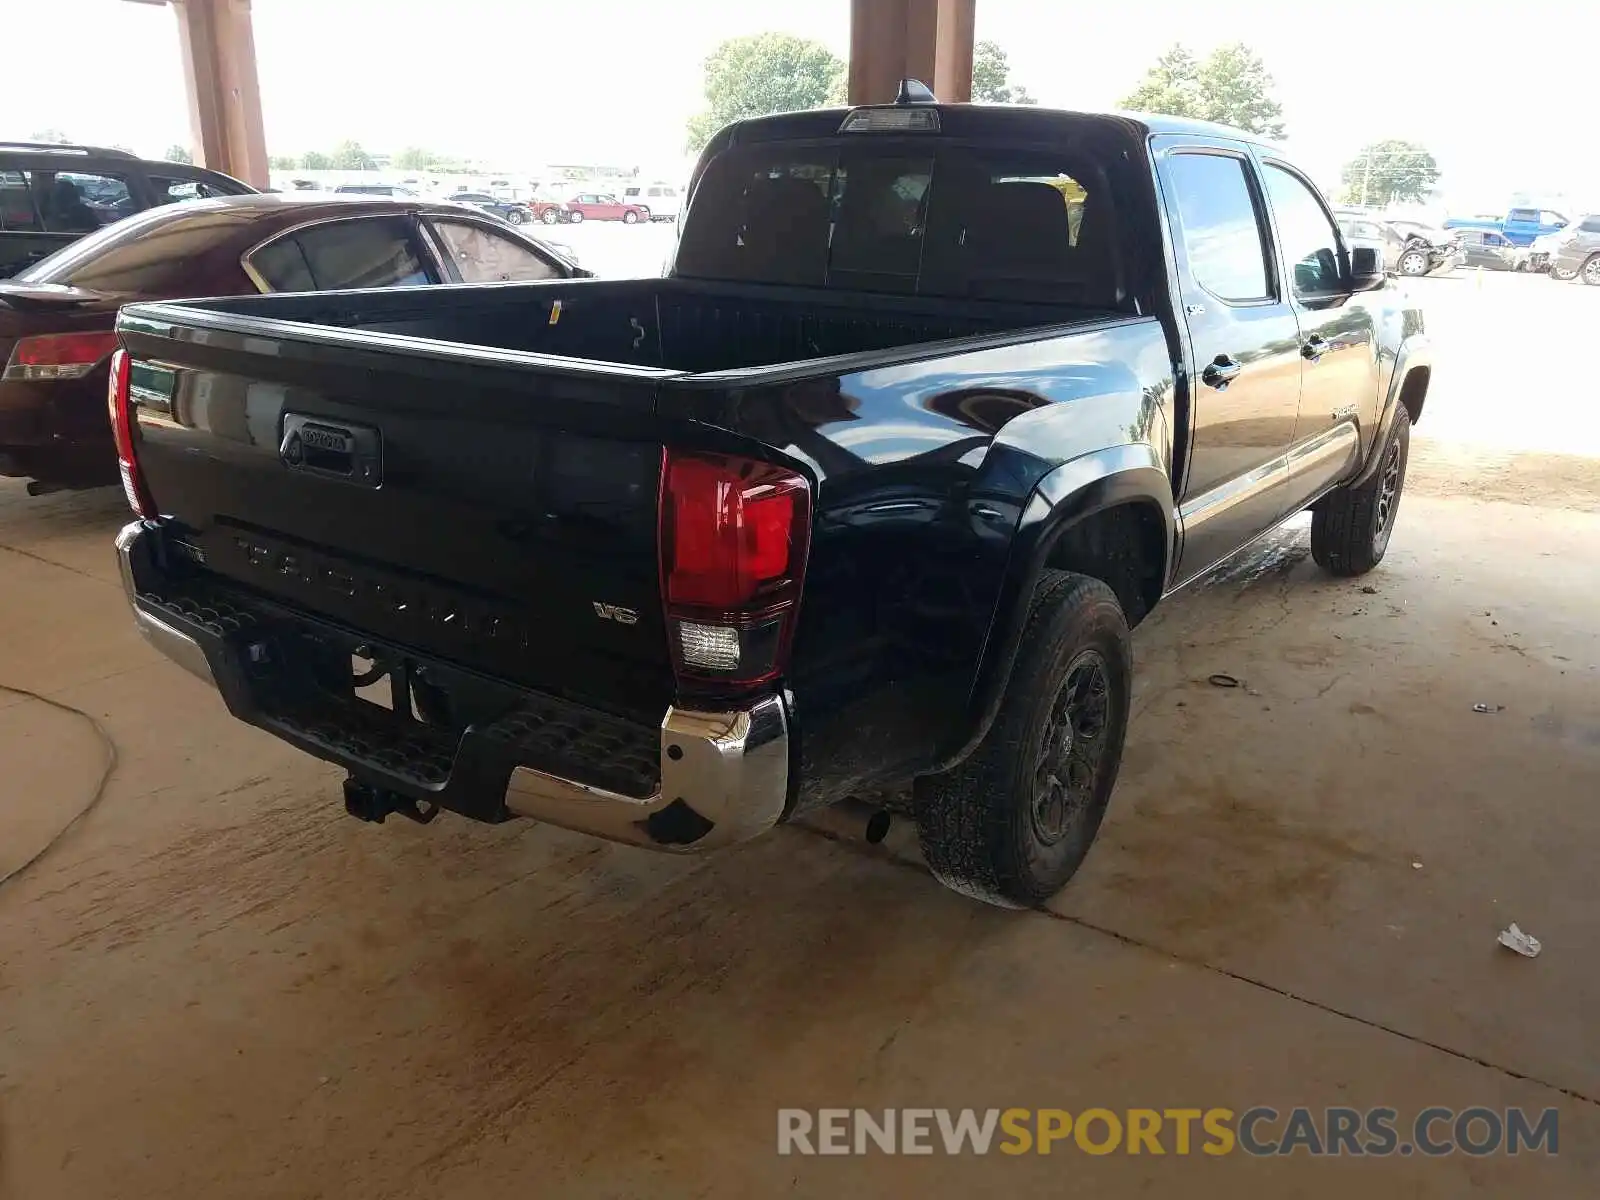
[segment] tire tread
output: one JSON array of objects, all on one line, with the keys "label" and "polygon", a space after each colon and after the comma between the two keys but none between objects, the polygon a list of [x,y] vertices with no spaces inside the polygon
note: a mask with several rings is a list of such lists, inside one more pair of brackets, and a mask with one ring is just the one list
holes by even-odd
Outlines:
[{"label": "tire tread", "polygon": [[[1036,731],[1032,727],[1036,691],[1057,663],[1051,651],[1066,630],[1088,607],[1108,603],[1117,614],[1124,681],[1132,678],[1126,626],[1113,591],[1098,578],[1048,569],[1035,591],[1019,645],[1016,663],[999,713],[984,740],[964,761],[942,775],[920,780],[915,805],[916,821],[925,859],[937,878],[955,891],[1003,907],[1027,907],[1047,899],[1065,880],[1043,888],[1030,875],[1008,826],[1015,816],[1008,802],[1016,786],[1015,770]],[[1107,787],[1114,783],[1117,765],[1113,762]]]}]

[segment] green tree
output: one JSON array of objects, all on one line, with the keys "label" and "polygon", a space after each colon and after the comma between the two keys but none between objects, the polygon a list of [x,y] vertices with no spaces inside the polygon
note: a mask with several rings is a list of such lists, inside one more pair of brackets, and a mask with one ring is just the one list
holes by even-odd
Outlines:
[{"label": "green tree", "polygon": [[1370,144],[1344,166],[1341,176],[1344,202],[1362,204],[1384,204],[1406,200],[1423,201],[1440,174],[1435,158],[1422,145],[1399,139],[1389,139]]},{"label": "green tree", "polygon": [[308,170],[327,170],[332,168],[334,164],[332,159],[328,154],[317,151],[308,151],[301,157],[300,168]]},{"label": "green tree", "polygon": [[733,121],[780,112],[810,109],[844,102],[845,64],[820,43],[782,33],[764,33],[729,39],[721,43],[704,62],[706,110],[691,117],[688,126],[688,148],[692,153],[701,150],[715,132]]},{"label": "green tree", "polygon": [[296,169],[300,164],[300,160],[291,155],[269,156],[269,168],[273,170],[281,170],[286,171]]},{"label": "green tree", "polygon": [[376,167],[375,161],[357,141],[345,140],[337,145],[331,153],[331,166],[336,169],[351,170],[370,170]]},{"label": "green tree", "polygon": [[1181,45],[1174,45],[1149,69],[1138,87],[1121,102],[1128,109],[1213,121],[1272,138],[1283,138],[1285,130],[1281,106],[1272,94],[1275,84],[1262,59],[1241,42],[1217,48],[1202,61]]},{"label": "green tree", "polygon": [[163,157],[165,161],[184,164],[193,164],[193,158],[190,150],[181,144],[173,143],[166,151]]},{"label": "green tree", "polygon": [[428,150],[418,147],[405,147],[395,156],[393,165],[400,169],[425,169],[438,165],[441,160],[439,156]]},{"label": "green tree", "polygon": [[1038,103],[1023,86],[1012,86],[1009,82],[1009,66],[1007,53],[995,42],[986,40],[975,43],[973,62],[972,98],[975,102],[1028,105]]}]

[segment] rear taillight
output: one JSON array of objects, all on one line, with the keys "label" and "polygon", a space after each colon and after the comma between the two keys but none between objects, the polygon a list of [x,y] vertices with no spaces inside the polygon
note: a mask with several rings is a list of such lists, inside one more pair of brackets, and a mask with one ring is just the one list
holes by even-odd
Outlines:
[{"label": "rear taillight", "polygon": [[81,378],[87,375],[116,348],[116,336],[113,331],[56,334],[25,337],[16,343],[1,378],[7,381],[27,380],[32,381],[67,380]]},{"label": "rear taillight", "polygon": [[119,348],[114,351],[110,365],[108,387],[108,409],[122,482],[127,500],[134,512],[142,517],[154,518],[157,514],[141,475],[134,448],[134,420],[131,401],[131,361],[126,351]]},{"label": "rear taillight", "polygon": [[661,587],[674,666],[679,678],[742,687],[775,679],[785,668],[798,608],[810,531],[810,488],[802,475],[768,464],[736,457],[682,454],[667,449],[663,457],[660,506]]}]

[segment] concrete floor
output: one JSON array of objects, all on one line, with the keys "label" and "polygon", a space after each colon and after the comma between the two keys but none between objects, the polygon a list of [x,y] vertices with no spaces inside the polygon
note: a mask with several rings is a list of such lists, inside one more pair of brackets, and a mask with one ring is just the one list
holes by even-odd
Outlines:
[{"label": "concrete floor", "polygon": [[[1305,528],[1291,526],[1216,578],[1171,600],[1138,632],[1136,714],[1113,811],[1083,872],[1047,913],[1000,913],[947,894],[922,873],[908,828],[869,848],[842,815],[706,861],[658,857],[531,825],[359,826],[337,804],[338,773],[228,719],[212,693],[144,648],[126,621],[106,542],[124,514],[111,494],[30,499],[0,487],[0,681],[73,705],[98,720],[118,757],[101,805],[0,896],[0,1197],[429,1197],[967,1194],[999,1185],[1034,1194],[1212,1196],[1590,1196],[1600,1180],[1600,914],[1592,867],[1600,840],[1600,462],[1420,442],[1390,557],[1367,581],[1327,581],[1308,561]],[[1559,1157],[1345,1160],[1143,1157],[778,1158],[777,1107],[1230,1107],[1558,1107]],[[102,733],[72,714],[0,692],[0,874],[28,856],[91,794],[104,764]],[[1545,941],[1538,960],[1516,958],[1493,939],[1513,919]],[[1213,671],[1238,677],[1238,690],[1208,686]]]}]

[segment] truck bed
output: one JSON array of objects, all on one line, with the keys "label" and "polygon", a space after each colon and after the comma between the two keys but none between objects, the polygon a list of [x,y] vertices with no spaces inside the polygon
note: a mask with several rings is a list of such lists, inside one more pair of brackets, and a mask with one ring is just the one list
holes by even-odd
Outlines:
[{"label": "truck bed", "polygon": [[379,334],[694,374],[751,369],[914,346],[923,343],[1069,323],[1100,314],[1061,306],[907,297],[875,297],[828,290],[729,284],[683,279],[581,280],[242,297],[192,302],[184,307],[218,315]]},{"label": "truck bed", "polygon": [[[1030,306],[919,300],[666,280],[580,281],[251,297],[126,307],[119,328],[133,359],[153,364],[159,387],[140,386],[139,466],[177,548],[211,576],[401,646],[626,717],[656,720],[675,692],[657,575],[657,520],[664,447],[766,458],[819,476],[851,468],[815,430],[816,421],[855,422],[839,384],[895,362],[938,374],[950,356],[1055,337],[1063,314]],[[286,467],[285,438],[305,426],[371,439],[376,474],[320,470],[310,458]],[[973,445],[967,416],[930,417]],[[623,626],[595,612],[638,614]],[[814,565],[820,576],[829,558],[819,547]]]}]

